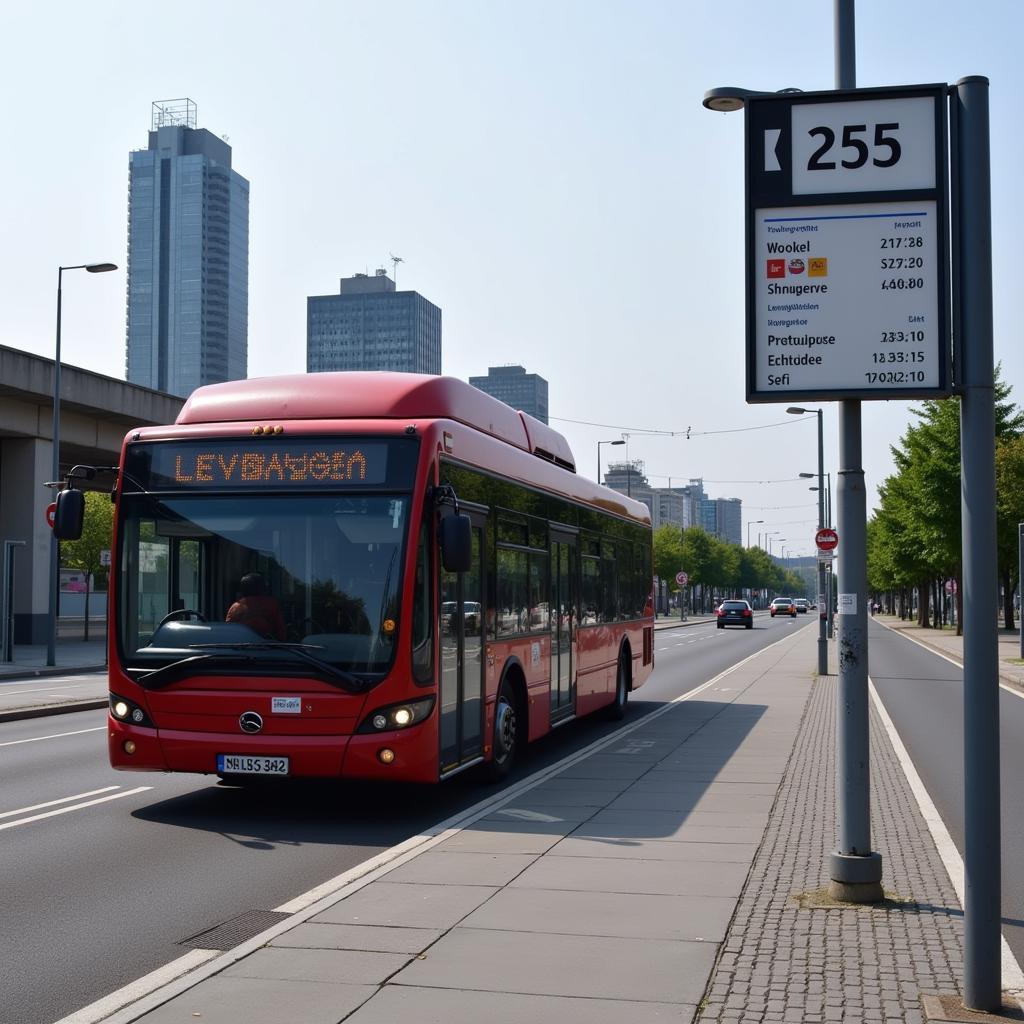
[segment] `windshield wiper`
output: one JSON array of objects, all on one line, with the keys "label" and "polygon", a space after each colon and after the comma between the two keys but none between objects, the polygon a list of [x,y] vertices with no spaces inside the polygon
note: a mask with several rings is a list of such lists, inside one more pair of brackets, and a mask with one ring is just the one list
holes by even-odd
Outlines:
[{"label": "windshield wiper", "polygon": [[362,693],[367,687],[367,681],[333,665],[311,654],[309,650],[323,650],[311,645],[270,641],[239,642],[233,643],[192,644],[189,648],[209,652],[188,656],[148,672],[138,678],[137,682],[145,689],[158,689],[185,675],[192,674],[207,663],[220,660],[249,662],[259,660],[249,651],[280,650],[292,654],[316,668],[325,681],[335,683],[350,693]]},{"label": "windshield wiper", "polygon": [[[198,644],[189,645],[190,649],[215,652],[274,650],[292,654],[316,668],[320,672],[329,677],[329,681],[336,681],[343,684],[343,688],[353,693],[363,692],[367,685],[367,681],[318,657],[310,652],[324,649],[323,647],[307,644],[264,640]],[[201,655],[198,657],[217,657],[216,653],[210,655]]]}]

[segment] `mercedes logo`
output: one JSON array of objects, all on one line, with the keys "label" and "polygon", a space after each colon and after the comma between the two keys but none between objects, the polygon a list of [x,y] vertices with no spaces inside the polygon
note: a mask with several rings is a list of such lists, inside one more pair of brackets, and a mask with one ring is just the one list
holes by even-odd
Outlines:
[{"label": "mercedes logo", "polygon": [[239,717],[239,724],[242,731],[248,733],[252,734],[260,732],[263,726],[263,719],[259,714],[253,711],[246,711]]}]

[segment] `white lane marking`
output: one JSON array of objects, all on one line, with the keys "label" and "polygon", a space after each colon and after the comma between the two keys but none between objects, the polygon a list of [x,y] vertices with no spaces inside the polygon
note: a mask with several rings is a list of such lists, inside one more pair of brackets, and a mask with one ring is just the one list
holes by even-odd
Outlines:
[{"label": "white lane marking", "polygon": [[220,955],[218,950],[193,949],[177,959],[114,992],[60,1020],[55,1024],[94,1024],[105,1019],[111,1014],[170,982]]},{"label": "white lane marking", "polygon": [[79,810],[102,803],[151,790],[152,786],[142,786],[134,789],[109,795],[71,806],[63,807],[15,821],[0,824],[0,831],[34,822],[40,820]]},{"label": "white lane marking", "polygon": [[[883,627],[913,643],[932,654],[943,659],[962,670],[964,666],[962,662],[934,648],[912,636],[904,630],[899,630],[889,626],[884,623],[880,623]],[[1000,680],[998,687],[1024,700],[1024,692]]]},{"label": "white lane marking", "polygon": [[61,798],[15,810],[0,813],[0,819],[14,816],[73,801],[120,789],[119,785],[111,785],[103,788],[71,796]]},{"label": "white lane marking", "polygon": [[84,734],[99,731],[104,731],[107,726],[101,726],[58,734],[53,734],[42,736],[29,738],[13,741],[7,741],[0,743],[0,747],[4,747],[40,741]]},{"label": "white lane marking", "polygon": [[[502,792],[377,855],[275,909],[291,916],[231,950],[218,954],[210,963],[200,964],[189,974],[185,975],[184,957],[161,968],[171,976],[166,983],[154,981],[157,971],[53,1024],[132,1024],[148,1012],[223,970],[308,919],[409,860],[448,839],[469,825],[593,754],[672,710],[676,704],[696,697],[756,657],[791,639],[787,636],[742,659],[702,685],[672,700],[625,727]],[[131,990],[130,1003],[118,997]],[[121,1008],[111,1014],[110,1003]]]},{"label": "white lane marking", "polygon": [[[962,908],[965,900],[964,883],[964,864],[962,858],[905,747],[869,675],[868,683],[871,700],[882,722],[943,862]],[[1024,989],[1024,975],[1004,936],[1001,933],[1001,966],[1002,988],[1017,993]]]}]

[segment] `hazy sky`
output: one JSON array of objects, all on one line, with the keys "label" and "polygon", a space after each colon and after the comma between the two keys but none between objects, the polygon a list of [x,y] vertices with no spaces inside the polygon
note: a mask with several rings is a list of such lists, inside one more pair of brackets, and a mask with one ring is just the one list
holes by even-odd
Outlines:
[{"label": "hazy sky", "polygon": [[[398,288],[413,288],[443,309],[443,372],[463,378],[515,361],[549,379],[551,422],[568,436],[582,473],[596,474],[597,442],[630,431],[629,456],[642,459],[654,484],[702,476],[712,497],[741,497],[752,532],[776,530],[775,549],[811,552],[816,500],[796,473],[817,470],[814,418],[787,417],[784,406],[746,406],[744,393],[743,116],[706,112],[701,97],[713,85],[824,90],[834,86],[832,3],[827,0],[714,3],[439,0],[432,2],[338,2],[68,3],[8,5],[0,46],[0,84],[8,100],[0,182],[4,243],[0,251],[0,343],[52,357],[57,265],[105,260],[120,265],[118,274],[64,276],[64,361],[114,376],[124,376],[127,154],[146,145],[151,101],[187,96],[198,104],[199,125],[230,139],[235,168],[251,181],[249,376],[304,371],[306,295],[336,292],[338,277],[387,265],[399,254]],[[1024,403],[1024,353],[1019,326],[1022,146],[1019,99],[1024,92],[1024,5],[1012,0],[859,0],[857,7],[858,86],[942,82],[980,73],[991,79],[996,354],[1018,402]],[[864,404],[864,456],[870,503],[892,465],[888,448],[909,422],[907,402]],[[826,412],[826,469],[837,466],[836,410]],[[691,438],[644,436],[643,430],[683,431]]]}]

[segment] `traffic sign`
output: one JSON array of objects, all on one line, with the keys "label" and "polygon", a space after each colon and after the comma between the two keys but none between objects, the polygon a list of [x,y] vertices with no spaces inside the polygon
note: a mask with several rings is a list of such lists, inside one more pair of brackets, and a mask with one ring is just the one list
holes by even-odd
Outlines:
[{"label": "traffic sign", "polygon": [[832,551],[838,546],[839,540],[837,532],[831,528],[824,528],[817,531],[815,535],[815,543],[820,551]]},{"label": "traffic sign", "polygon": [[747,100],[746,133],[747,187],[747,399],[753,403],[844,398],[872,399],[944,397],[950,393],[951,357],[948,321],[947,87],[943,84],[894,88],[755,96]]},{"label": "traffic sign", "polygon": [[52,530],[55,522],[55,517],[57,506],[56,502],[52,502],[48,504],[45,514],[47,524]]},{"label": "traffic sign", "polygon": [[675,580],[678,585],[683,586],[688,583],[688,575],[685,571],[681,571],[676,574]]},{"label": "traffic sign", "polygon": [[835,556],[834,550],[819,550],[817,554],[817,561],[821,563],[830,563],[834,560]]},{"label": "traffic sign", "polygon": [[111,553],[110,549],[102,549],[99,553],[99,561],[101,566],[108,567],[111,565]]}]

